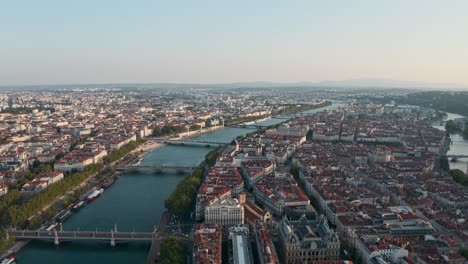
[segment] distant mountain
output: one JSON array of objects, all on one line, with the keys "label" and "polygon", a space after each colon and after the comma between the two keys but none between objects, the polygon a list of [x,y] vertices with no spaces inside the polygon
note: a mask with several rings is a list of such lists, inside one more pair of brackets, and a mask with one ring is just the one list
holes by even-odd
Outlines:
[{"label": "distant mountain", "polygon": [[361,79],[355,79],[336,81],[306,82],[277,83],[271,82],[241,82],[226,84],[213,84],[203,85],[206,87],[239,88],[237,87],[252,88],[264,88],[287,87],[303,87],[326,88],[378,88],[382,89],[387,88],[413,89],[428,90],[468,90],[468,85],[463,85],[447,83],[434,83],[414,81],[405,81],[388,79],[378,78],[365,78]]},{"label": "distant mountain", "polygon": [[437,89],[468,90],[468,85],[463,85],[447,83],[434,83],[414,81],[405,81],[388,79],[372,78],[365,78],[361,79],[355,79],[339,81],[323,81],[314,84],[324,87],[349,87],[384,88],[402,88],[409,89],[407,88],[420,89],[427,89],[432,90]]},{"label": "distant mountain", "polygon": [[15,89],[39,89],[70,88],[86,88],[103,87],[130,88],[134,87],[139,88],[160,88],[179,89],[202,88],[223,88],[227,89],[244,88],[271,88],[290,87],[313,88],[335,88],[339,89],[354,88],[374,88],[379,89],[392,88],[407,89],[430,90],[468,90],[468,85],[464,85],[445,83],[435,83],[412,81],[406,81],[378,78],[364,78],[360,79],[355,79],[335,81],[307,82],[293,82],[285,83],[263,82],[262,81],[256,82],[215,83],[208,84],[196,83],[119,83],[97,84],[66,84],[14,86],[0,86]]}]

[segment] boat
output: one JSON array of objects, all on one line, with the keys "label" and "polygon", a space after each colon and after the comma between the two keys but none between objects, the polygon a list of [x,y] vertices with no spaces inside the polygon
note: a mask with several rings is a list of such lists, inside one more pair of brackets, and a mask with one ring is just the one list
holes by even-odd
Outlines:
[{"label": "boat", "polygon": [[53,223],[55,224],[51,224],[47,229],[46,227],[46,231],[54,231],[56,228],[58,224],[57,223]]},{"label": "boat", "polygon": [[10,255],[8,256],[1,261],[0,264],[15,264],[16,262],[16,256],[14,255]]},{"label": "boat", "polygon": [[71,211],[69,210],[64,211],[62,214],[61,214],[57,216],[56,221],[60,223],[63,223],[65,219],[66,221],[66,219],[71,216]]},{"label": "boat", "polygon": [[115,183],[115,179],[113,178],[112,178],[108,180],[102,184],[102,187],[105,189],[109,188],[109,187]]},{"label": "boat", "polygon": [[79,202],[72,207],[73,208],[71,209],[76,211],[80,209],[85,203],[84,201],[81,201]]},{"label": "boat", "polygon": [[143,159],[144,158],[142,158],[138,159],[134,164],[133,162],[132,166],[137,167],[138,167]]},{"label": "boat", "polygon": [[104,190],[102,187],[101,189],[93,191],[87,198],[87,203],[91,203],[92,202],[102,194]]}]

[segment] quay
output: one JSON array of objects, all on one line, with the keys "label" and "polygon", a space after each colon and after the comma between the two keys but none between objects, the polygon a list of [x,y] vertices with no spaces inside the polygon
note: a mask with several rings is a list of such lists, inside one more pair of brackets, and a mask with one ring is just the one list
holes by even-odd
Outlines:
[{"label": "quay", "polygon": [[[159,261],[160,252],[161,240],[155,239],[153,239],[148,255],[147,259],[147,263],[154,263]],[[161,216],[159,224],[156,230],[162,233],[163,236],[166,235],[166,227],[169,221],[169,212],[165,211]]]}]

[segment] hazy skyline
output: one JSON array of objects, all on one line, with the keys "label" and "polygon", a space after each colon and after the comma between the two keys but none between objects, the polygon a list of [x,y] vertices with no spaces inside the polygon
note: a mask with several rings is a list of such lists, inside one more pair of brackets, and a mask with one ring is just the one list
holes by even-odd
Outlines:
[{"label": "hazy skyline", "polygon": [[312,82],[364,78],[387,78],[399,80],[468,84],[468,1],[313,1],[124,1],[43,1],[10,1],[0,3],[0,85],[87,83],[142,83],[161,82],[184,83],[218,83],[264,81],[279,82]]}]

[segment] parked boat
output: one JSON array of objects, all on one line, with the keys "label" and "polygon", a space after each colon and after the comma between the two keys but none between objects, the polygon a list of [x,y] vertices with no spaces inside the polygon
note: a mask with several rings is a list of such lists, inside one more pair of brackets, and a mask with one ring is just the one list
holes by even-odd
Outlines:
[{"label": "parked boat", "polygon": [[72,210],[78,211],[81,207],[83,207],[85,203],[84,201],[81,201],[79,202],[72,207]]},{"label": "parked boat", "polygon": [[71,216],[71,211],[69,210],[67,210],[65,211],[59,215],[57,216],[56,221],[60,223],[63,223],[65,219],[66,221],[66,219]]},{"label": "parked boat", "polygon": [[16,257],[15,255],[11,255],[3,259],[2,260],[0,263],[1,264],[15,264],[16,262]]},{"label": "parked boat", "polygon": [[87,203],[91,203],[92,202],[96,199],[103,193],[104,189],[102,187],[101,189],[93,191],[87,198]]},{"label": "parked boat", "polygon": [[102,184],[102,187],[105,189],[109,188],[109,187],[115,183],[115,179],[113,178],[112,178],[108,180]]},{"label": "parked boat", "polygon": [[137,167],[138,167],[143,159],[144,158],[142,158],[138,159],[134,164],[133,162],[132,166]]},{"label": "parked boat", "polygon": [[46,231],[54,231],[58,225],[58,223],[53,223],[55,224],[51,224],[47,229],[46,227]]}]

